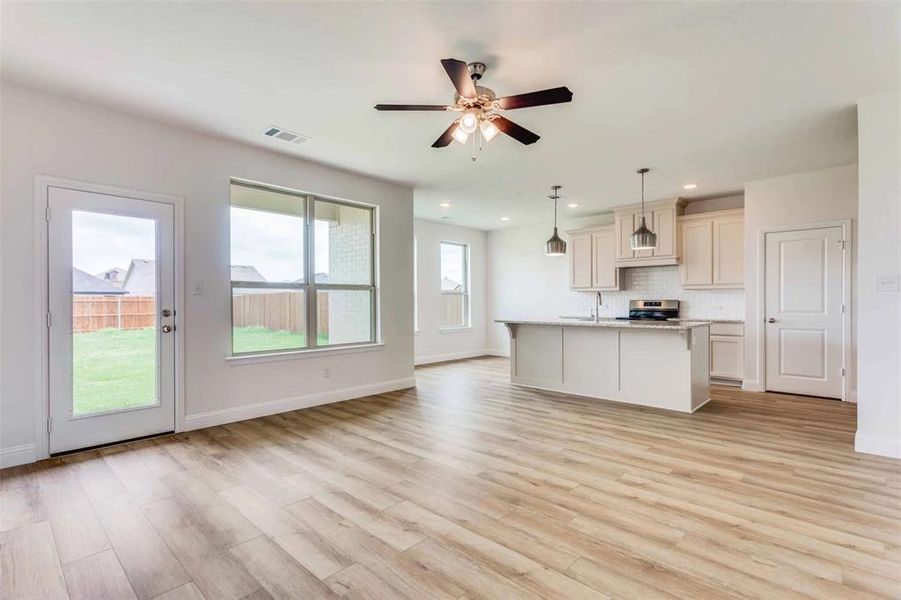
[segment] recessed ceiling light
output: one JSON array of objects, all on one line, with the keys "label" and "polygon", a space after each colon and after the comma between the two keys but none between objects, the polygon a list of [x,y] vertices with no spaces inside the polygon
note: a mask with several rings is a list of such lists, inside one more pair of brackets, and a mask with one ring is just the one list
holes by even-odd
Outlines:
[{"label": "recessed ceiling light", "polygon": [[500,220],[506,222],[506,221],[510,221],[510,217],[506,216],[502,216],[501,218],[500,216]]},{"label": "recessed ceiling light", "polygon": [[692,190],[697,188],[698,187],[698,183],[688,183],[683,186],[683,189],[688,190]]},{"label": "recessed ceiling light", "polygon": [[575,202],[570,202],[572,203],[567,203],[567,207],[570,208],[576,208],[580,205],[579,204]]},{"label": "recessed ceiling light", "polygon": [[452,205],[450,203],[446,202],[442,202],[441,204],[440,202],[440,207],[444,208],[448,208]]}]

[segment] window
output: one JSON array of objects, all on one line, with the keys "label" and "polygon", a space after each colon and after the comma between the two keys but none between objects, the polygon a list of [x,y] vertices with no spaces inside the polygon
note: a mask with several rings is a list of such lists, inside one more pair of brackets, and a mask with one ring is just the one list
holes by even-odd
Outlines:
[{"label": "window", "polygon": [[374,266],[374,208],[296,193],[233,182],[231,186],[231,250],[232,354],[237,355],[292,351],[327,346],[372,343],[376,340]]},{"label": "window", "polygon": [[442,305],[440,328],[446,329],[469,327],[469,277],[468,270],[469,248],[464,244],[449,242],[440,242],[440,265]]}]

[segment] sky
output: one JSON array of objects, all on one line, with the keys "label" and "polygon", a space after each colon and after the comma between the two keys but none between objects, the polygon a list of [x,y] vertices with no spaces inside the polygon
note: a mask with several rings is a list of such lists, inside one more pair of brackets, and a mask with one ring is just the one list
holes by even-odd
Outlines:
[{"label": "sky", "polygon": [[[283,282],[297,280],[303,276],[303,218],[231,207],[231,264],[252,265],[269,281]],[[95,276],[116,266],[126,271],[132,259],[155,259],[155,221],[150,219],[82,211],[73,211],[73,266]],[[316,272],[328,272],[329,259],[328,236],[328,222],[316,221]]]},{"label": "sky", "polygon": [[96,275],[111,268],[119,267],[126,271],[132,258],[155,260],[155,221],[151,219],[81,211],[73,211],[73,266],[92,275]]},{"label": "sky", "polygon": [[465,246],[454,244],[446,244],[442,243],[440,247],[441,273],[442,279],[447,278],[458,283],[463,283],[463,269],[465,265],[464,256]]},{"label": "sky", "polygon": [[[303,225],[304,221],[302,217],[242,208],[232,206],[231,211],[231,264],[254,266],[268,282],[276,282],[294,281],[303,277]],[[328,221],[315,221],[315,238],[316,248],[315,271],[327,273],[329,269]]]}]

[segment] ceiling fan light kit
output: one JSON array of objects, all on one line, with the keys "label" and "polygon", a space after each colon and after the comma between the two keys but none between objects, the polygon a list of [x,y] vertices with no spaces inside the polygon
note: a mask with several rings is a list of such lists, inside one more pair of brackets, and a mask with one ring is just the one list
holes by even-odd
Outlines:
[{"label": "ceiling fan light kit", "polygon": [[563,256],[566,252],[566,242],[559,237],[557,226],[557,206],[559,198],[559,190],[563,187],[559,185],[552,186],[553,194],[548,197],[554,201],[554,227],[552,236],[547,241],[545,245],[545,251],[547,256]]},{"label": "ceiling fan light kit", "polygon": [[639,227],[634,231],[630,237],[630,247],[632,251],[641,250],[652,250],[656,248],[657,244],[657,236],[652,230],[647,227],[644,212],[644,175],[651,169],[647,168],[641,168],[636,171],[641,177],[641,218]]},{"label": "ceiling fan light kit", "polygon": [[[469,136],[475,133],[481,150],[481,141],[490,142],[500,131],[525,145],[537,142],[541,137],[504,117],[500,113],[507,110],[570,102],[573,94],[567,87],[561,87],[498,98],[493,90],[477,84],[486,71],[486,64],[479,62],[467,63],[456,59],[448,58],[440,61],[456,90],[452,104],[446,105],[414,105],[376,104],[375,109],[381,111],[452,111],[462,113],[431,146],[435,148],[445,148],[454,140],[462,144],[469,140]],[[473,138],[473,161],[475,157],[476,138]]]}]

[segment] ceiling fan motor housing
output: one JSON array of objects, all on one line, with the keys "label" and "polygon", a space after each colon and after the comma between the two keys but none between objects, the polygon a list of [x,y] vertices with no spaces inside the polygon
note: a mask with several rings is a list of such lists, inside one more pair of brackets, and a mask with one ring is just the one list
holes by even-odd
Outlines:
[{"label": "ceiling fan motor housing", "polygon": [[470,75],[474,81],[478,81],[483,75],[486,69],[486,65],[481,62],[472,62],[467,65]]}]

